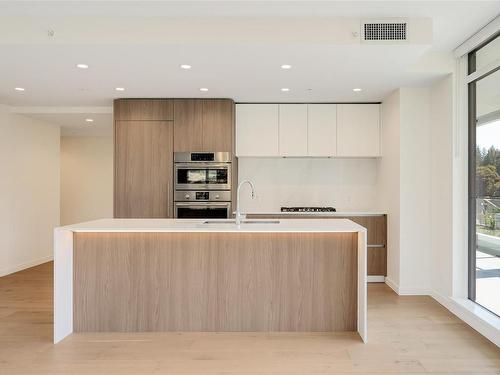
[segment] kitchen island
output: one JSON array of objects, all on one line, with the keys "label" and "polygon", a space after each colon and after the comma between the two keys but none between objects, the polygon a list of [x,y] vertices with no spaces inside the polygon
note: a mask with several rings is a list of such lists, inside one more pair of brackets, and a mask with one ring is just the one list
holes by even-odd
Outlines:
[{"label": "kitchen island", "polygon": [[366,229],[347,219],[311,220],[290,219],[272,220],[247,220],[239,226],[228,220],[125,219],[103,219],[55,229],[54,268],[54,343],[75,332],[211,331],[357,331],[363,341],[367,341],[366,307]]}]

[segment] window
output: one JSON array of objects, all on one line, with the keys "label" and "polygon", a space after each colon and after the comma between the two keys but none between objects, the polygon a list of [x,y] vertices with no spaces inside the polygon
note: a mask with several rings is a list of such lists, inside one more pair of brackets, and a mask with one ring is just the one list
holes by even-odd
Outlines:
[{"label": "window", "polygon": [[468,90],[469,94],[469,298],[494,313],[500,316],[500,61],[500,38],[498,36],[487,44],[469,54],[469,75],[471,79]]}]

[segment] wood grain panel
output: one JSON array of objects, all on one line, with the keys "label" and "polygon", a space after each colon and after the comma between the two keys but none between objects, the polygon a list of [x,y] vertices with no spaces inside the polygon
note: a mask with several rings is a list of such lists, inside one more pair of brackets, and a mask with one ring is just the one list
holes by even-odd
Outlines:
[{"label": "wood grain panel", "polygon": [[115,146],[114,215],[118,218],[166,218],[173,217],[173,156],[172,152],[173,134],[173,123],[169,121],[115,121]]},{"label": "wood grain panel", "polygon": [[74,233],[74,332],[97,331],[352,331],[356,329],[357,305],[357,233],[312,234],[251,233]]},{"label": "wood grain panel", "polygon": [[382,247],[368,247],[367,254],[367,274],[371,276],[387,276],[387,236],[386,215],[380,216],[348,216],[342,217],[338,216],[316,215],[313,216],[299,213],[294,215],[266,214],[249,214],[248,217],[258,219],[274,219],[278,218],[299,219],[348,219],[353,221],[367,229],[367,246],[384,246]]},{"label": "wood grain panel", "polygon": [[367,247],[367,275],[379,275],[386,276],[387,272],[387,264],[386,247]]},{"label": "wood grain panel", "polygon": [[173,120],[174,115],[173,106],[173,100],[169,99],[118,99],[114,101],[114,120],[141,120],[145,121],[158,120]]},{"label": "wood grain panel", "polygon": [[333,219],[348,219],[366,228],[367,230],[367,245],[386,245],[386,215],[376,216],[340,216],[316,215],[312,216],[307,214],[302,214],[298,213],[293,215],[287,214],[249,214],[248,217],[258,219],[270,219],[274,218],[289,219]]},{"label": "wood grain panel", "polygon": [[[174,152],[190,152],[203,150],[203,101],[198,99],[174,99]],[[219,150],[211,150],[215,152]]]},{"label": "wood grain panel", "polygon": [[234,118],[234,102],[229,99],[207,99],[203,101],[203,151],[207,151],[230,152],[234,155],[233,146]]}]

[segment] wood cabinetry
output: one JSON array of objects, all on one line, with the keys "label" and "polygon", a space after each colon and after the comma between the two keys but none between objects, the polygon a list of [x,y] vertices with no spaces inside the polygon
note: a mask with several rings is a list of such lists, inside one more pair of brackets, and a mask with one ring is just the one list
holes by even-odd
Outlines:
[{"label": "wood cabinetry", "polygon": [[131,121],[115,121],[115,168],[114,191],[114,216],[118,218],[166,218],[173,217],[172,182],[172,164],[173,121],[147,121],[133,120]]},{"label": "wood cabinetry", "polygon": [[278,214],[248,214],[247,217],[254,219],[309,219],[313,220],[318,219],[348,219],[353,221],[367,229],[367,274],[370,276],[387,276],[387,240],[386,215],[347,216],[318,215],[302,214]]},{"label": "wood cabinetry", "polygon": [[120,99],[114,101],[114,120],[138,120],[142,121],[163,120],[173,120],[174,115],[173,106],[173,101],[169,99]]},{"label": "wood cabinetry", "polygon": [[234,122],[234,102],[229,99],[175,99],[174,104],[174,152],[203,151],[233,152]]},{"label": "wood cabinetry", "polygon": [[[173,153],[187,151],[216,151],[229,152],[234,156],[234,102],[229,99],[120,99],[114,101],[114,152],[115,156],[114,177],[114,216],[118,218],[173,218]],[[237,167],[233,166],[233,184],[237,182]]]},{"label": "wood cabinetry", "polygon": [[386,216],[383,216],[346,216],[345,218],[353,221],[367,229],[367,274],[370,276],[387,276],[387,239]]},{"label": "wood cabinetry", "polygon": [[279,104],[240,104],[236,106],[236,156],[243,157],[268,157],[279,156]]},{"label": "wood cabinetry", "polygon": [[346,157],[376,157],[380,156],[380,104],[339,104],[337,107],[337,156]]},{"label": "wood cabinetry", "polygon": [[307,104],[279,104],[279,154],[282,156],[308,156],[308,145],[307,141],[308,135],[308,117]]},{"label": "wood cabinetry", "polygon": [[203,135],[202,131],[203,111],[203,101],[195,99],[174,99],[174,115],[175,119],[174,138],[174,152],[178,152],[201,151],[203,148]]},{"label": "wood cabinetry", "polygon": [[234,101],[227,99],[207,99],[202,101],[203,115],[203,132],[202,151],[210,151],[233,152],[234,125]]}]

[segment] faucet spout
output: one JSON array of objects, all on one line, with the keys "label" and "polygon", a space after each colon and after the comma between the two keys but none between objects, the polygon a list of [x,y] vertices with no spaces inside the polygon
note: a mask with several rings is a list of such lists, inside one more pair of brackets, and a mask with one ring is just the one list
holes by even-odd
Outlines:
[{"label": "faucet spout", "polygon": [[240,191],[243,185],[247,184],[250,186],[251,190],[251,198],[254,199],[255,197],[255,191],[254,184],[249,180],[243,180],[238,186],[237,190],[236,205],[236,210],[235,217],[236,223],[239,227],[241,225],[241,221],[245,216],[245,215],[241,213],[240,204]]}]

